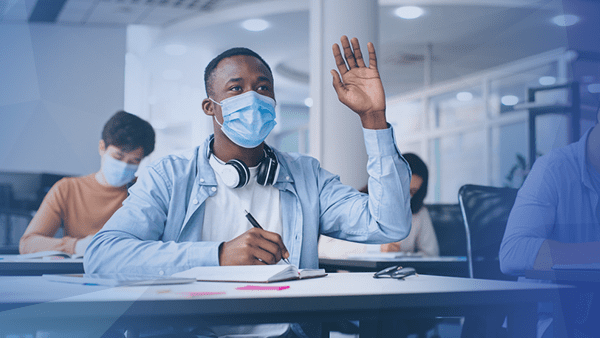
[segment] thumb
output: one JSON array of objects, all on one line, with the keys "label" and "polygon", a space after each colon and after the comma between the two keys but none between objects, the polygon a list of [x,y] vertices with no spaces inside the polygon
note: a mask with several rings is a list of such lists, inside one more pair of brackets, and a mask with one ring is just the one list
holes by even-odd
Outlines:
[{"label": "thumb", "polygon": [[343,90],[344,86],[339,75],[337,71],[333,70],[331,70],[330,73],[332,74],[333,78],[333,86],[338,96],[340,96]]}]

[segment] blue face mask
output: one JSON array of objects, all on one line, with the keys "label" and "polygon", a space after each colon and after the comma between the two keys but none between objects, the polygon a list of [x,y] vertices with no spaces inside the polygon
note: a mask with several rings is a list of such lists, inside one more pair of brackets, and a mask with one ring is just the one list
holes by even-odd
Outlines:
[{"label": "blue face mask", "polygon": [[106,152],[103,157],[103,161],[101,169],[106,180],[109,185],[116,187],[120,187],[132,181],[135,177],[135,173],[138,169],[138,165],[130,164],[115,159]]},{"label": "blue face mask", "polygon": [[271,98],[259,94],[253,91],[251,91],[228,98],[219,103],[210,98],[208,99],[221,106],[223,119],[222,126],[215,117],[215,121],[220,125],[222,131],[229,139],[240,147],[249,148],[253,148],[261,144],[275,126],[275,101]]}]

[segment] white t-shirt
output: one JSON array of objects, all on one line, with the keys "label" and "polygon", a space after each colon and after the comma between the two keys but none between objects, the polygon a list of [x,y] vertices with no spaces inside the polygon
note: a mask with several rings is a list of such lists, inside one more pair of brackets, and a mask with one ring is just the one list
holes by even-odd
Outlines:
[{"label": "white t-shirt", "polygon": [[[279,194],[279,190],[271,185],[263,186],[259,185],[256,180],[257,167],[250,168],[251,178],[246,186],[239,188],[231,188],[225,185],[219,174],[219,166],[226,166],[212,154],[209,162],[215,173],[217,184],[217,193],[206,200],[205,205],[204,225],[202,231],[202,240],[207,241],[223,242],[230,241],[253,227],[247,219],[245,210],[251,213],[264,230],[277,233],[283,237],[283,230]],[[242,325],[233,326],[229,325],[210,327],[210,330],[218,336],[223,338],[230,337],[282,337],[290,333],[290,326],[287,322],[278,324]]]},{"label": "white t-shirt", "polygon": [[271,185],[263,186],[257,183],[255,178],[259,167],[250,168],[251,178],[246,186],[239,188],[231,188],[225,185],[218,173],[220,172],[218,166],[226,166],[212,154],[210,164],[216,173],[217,185],[217,193],[206,200],[202,237],[204,241],[222,242],[230,241],[253,227],[247,219],[245,210],[251,213],[263,229],[283,236],[282,219],[281,215],[279,190]]}]

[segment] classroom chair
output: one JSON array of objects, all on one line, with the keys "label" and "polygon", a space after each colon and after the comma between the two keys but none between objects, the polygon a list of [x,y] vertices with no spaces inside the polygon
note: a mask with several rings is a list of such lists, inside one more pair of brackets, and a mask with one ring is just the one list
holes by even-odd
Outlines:
[{"label": "classroom chair", "polygon": [[[518,189],[510,188],[503,188],[468,184],[463,186],[459,190],[458,197],[467,236],[467,259],[470,278],[502,280],[516,280],[516,277],[505,275],[501,272],[499,262],[499,250],[510,212],[514,204]],[[476,316],[465,317],[461,337],[505,337],[506,329],[502,327],[507,314],[500,313],[496,316],[489,316],[480,318]]]},{"label": "classroom chair", "polygon": [[467,239],[467,259],[469,267],[469,277],[476,278],[506,280],[516,280],[516,277],[504,275],[500,270],[499,261],[499,250],[510,212],[515,201],[518,189],[510,188],[502,188],[469,184],[461,187],[458,194],[459,203],[462,212]]}]

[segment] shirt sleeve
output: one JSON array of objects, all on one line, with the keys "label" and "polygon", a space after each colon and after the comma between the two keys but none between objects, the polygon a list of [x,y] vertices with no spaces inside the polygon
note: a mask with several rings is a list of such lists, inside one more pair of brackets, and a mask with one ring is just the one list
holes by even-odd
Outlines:
[{"label": "shirt sleeve", "polygon": [[158,165],[143,169],[137,181],[129,190],[130,195],[99,232],[93,238],[84,255],[84,266],[86,273],[119,273],[168,275],[200,265],[219,265],[218,258],[218,247],[220,243],[214,242],[188,242],[162,241],[170,205],[173,186],[171,177],[164,168]]},{"label": "shirt sleeve", "polygon": [[66,205],[65,200],[68,189],[68,182],[64,179],[55,184],[45,196],[40,207],[29,224],[19,243],[19,252],[22,254],[44,251],[60,251],[73,254],[77,239],[66,236],[62,238],[53,238],[60,227],[65,214],[63,209]]},{"label": "shirt sleeve", "polygon": [[359,192],[353,188],[342,184],[337,176],[321,169],[319,175],[319,193],[321,214],[320,219],[321,233],[333,237],[351,241],[372,244],[378,244],[394,242],[404,239],[410,232],[412,216],[410,206],[410,198],[409,189],[411,172],[409,167],[397,148],[391,127],[380,130],[363,129],[366,148],[368,157],[367,170],[369,175],[368,184],[368,195]]},{"label": "shirt sleeve", "polygon": [[504,236],[501,244],[499,256],[502,273],[514,275],[523,275],[524,271],[532,269],[542,243],[549,238],[555,223],[557,203],[557,181],[552,168],[546,158],[542,157],[536,161],[526,180],[518,193],[513,207],[510,214]]}]

